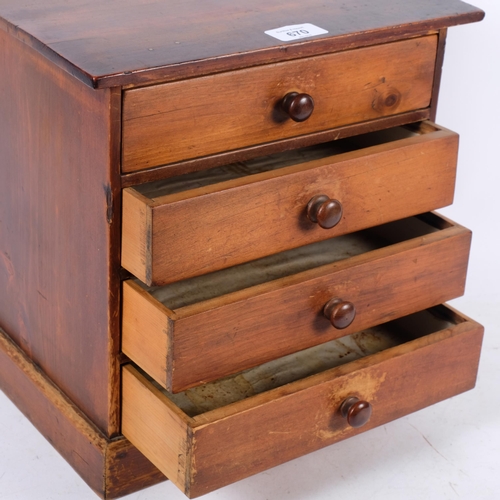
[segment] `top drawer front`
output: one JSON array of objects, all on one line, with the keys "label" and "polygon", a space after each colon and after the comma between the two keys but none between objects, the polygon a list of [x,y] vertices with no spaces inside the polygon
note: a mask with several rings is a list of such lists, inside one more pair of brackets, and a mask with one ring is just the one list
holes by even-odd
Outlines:
[{"label": "top drawer front", "polygon": [[[343,126],[428,107],[431,100],[437,44],[437,35],[424,37],[305,59],[213,75],[205,77],[126,91],[123,106],[123,147],[122,168],[124,172],[132,172],[170,163]],[[314,99],[315,107],[309,119],[300,123],[287,118],[279,109],[282,98],[290,92],[308,93]]]}]

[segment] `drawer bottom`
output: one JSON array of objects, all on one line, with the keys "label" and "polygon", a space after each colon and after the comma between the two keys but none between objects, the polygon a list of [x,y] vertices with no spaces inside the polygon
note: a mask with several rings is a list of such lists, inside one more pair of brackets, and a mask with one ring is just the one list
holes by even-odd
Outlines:
[{"label": "drawer bottom", "polygon": [[[445,306],[438,306],[271,362],[230,377],[174,395],[163,389],[145,374],[131,365],[123,368],[123,434],[181,489],[192,498],[387,422],[472,388],[475,384],[483,329],[480,325]],[[346,419],[340,408],[346,400],[354,397],[366,405],[360,411],[361,417],[351,414]],[[360,428],[355,427],[368,417],[368,406],[372,411],[371,418]]]}]

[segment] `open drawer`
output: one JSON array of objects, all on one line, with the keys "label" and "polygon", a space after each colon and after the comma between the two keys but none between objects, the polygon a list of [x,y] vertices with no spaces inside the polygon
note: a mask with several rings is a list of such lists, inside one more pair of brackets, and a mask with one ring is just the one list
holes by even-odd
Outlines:
[{"label": "open drawer", "polygon": [[268,361],[443,302],[463,294],[470,246],[470,231],[433,213],[428,213],[327,240],[206,275],[160,287],[149,288],[138,280],[127,280],[123,285],[122,351],[165,388],[174,392],[217,379]]},{"label": "open drawer", "polygon": [[[193,498],[284,462],[387,422],[472,388],[475,383],[483,330],[480,325],[445,306],[439,306],[388,323],[275,361],[228,378],[175,395],[163,390],[151,379],[129,364],[123,368],[122,430],[124,435],[172,481],[189,497]],[[355,405],[348,408],[343,403],[350,398],[357,398]]]},{"label": "open drawer", "polygon": [[395,128],[181,176],[125,189],[123,195],[122,265],[144,283],[157,285],[165,284],[214,271],[311,243],[446,206],[453,201],[458,147],[458,135],[428,122]]}]

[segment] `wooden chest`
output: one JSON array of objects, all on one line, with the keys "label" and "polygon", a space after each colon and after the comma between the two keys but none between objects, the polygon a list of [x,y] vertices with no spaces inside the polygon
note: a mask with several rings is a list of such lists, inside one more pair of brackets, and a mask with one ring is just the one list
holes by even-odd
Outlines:
[{"label": "wooden chest", "polygon": [[168,478],[192,498],[392,420],[474,387],[483,331],[482,326],[442,303],[463,294],[471,239],[470,231],[433,211],[453,202],[459,135],[434,123],[447,27],[481,20],[485,13],[458,0],[289,2],[168,2],[102,2],[92,6],[80,0],[18,3],[8,0],[0,6],[0,374],[0,387],[102,498],[115,498]]}]

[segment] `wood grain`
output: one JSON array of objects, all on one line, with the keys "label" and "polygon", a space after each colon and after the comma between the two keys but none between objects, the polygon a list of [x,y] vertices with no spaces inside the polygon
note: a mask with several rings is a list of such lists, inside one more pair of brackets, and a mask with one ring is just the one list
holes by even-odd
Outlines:
[{"label": "wood grain", "polygon": [[[264,174],[253,187],[242,181],[171,197],[164,206],[139,194],[140,189],[125,192],[122,212],[121,187],[263,155],[435,116],[446,27],[481,20],[484,12],[456,0],[381,0],[248,2],[172,0],[123,0],[118,10],[113,2],[88,3],[81,0],[3,1],[0,6],[0,152],[0,386],[84,479],[102,498],[114,498],[166,479],[120,432],[120,322],[121,317],[120,260],[121,215],[125,217],[122,251],[132,271],[152,283],[156,267],[164,273],[174,253],[155,254],[159,242],[171,237],[169,217],[179,217],[187,228],[199,214],[227,234],[224,218],[197,203],[204,198],[229,209],[245,189],[249,208],[261,186],[282,189],[280,174]],[[365,398],[384,402],[383,421],[470,387],[476,374],[480,327],[455,315],[457,326],[381,355],[189,419],[164,394],[128,367],[124,369],[124,429],[192,497],[343,437],[329,412],[343,389],[363,388]],[[398,245],[399,257],[386,249],[342,263],[265,283],[168,310],[135,284],[125,284],[123,351],[136,353],[168,388],[182,388],[262,360],[302,346],[290,307],[296,304],[304,319],[312,311],[319,322],[321,304],[334,292],[352,290],[353,278],[360,284],[354,297],[362,307],[362,321],[375,323],[462,292],[470,234],[445,221],[440,234],[419,235],[419,243]],[[450,134],[447,155],[437,148],[426,152],[444,167],[404,177],[428,190],[420,202],[402,190],[399,196],[411,200],[411,214],[451,202],[457,138]],[[197,258],[213,251],[195,238],[211,238],[213,227],[190,241],[186,227],[173,248],[176,255],[195,249],[184,277],[221,268],[252,258],[252,244],[240,241],[249,250],[242,255],[218,239],[218,254],[205,262]],[[276,111],[284,94],[294,89],[314,93],[316,107],[309,121],[293,125]],[[327,35],[288,44],[267,37],[263,30],[305,20],[327,28]],[[387,201],[401,185],[386,180],[353,185],[348,197]],[[278,333],[276,345],[254,347],[238,338],[238,327],[256,342],[261,312]],[[395,201],[381,207],[364,205],[359,215],[374,224],[407,214]],[[310,242],[297,220],[282,229],[284,249]],[[293,168],[287,173],[310,186],[314,184],[304,171]],[[247,225],[245,209],[237,205],[232,224]],[[324,341],[306,324],[305,345]],[[263,189],[268,211],[277,201]],[[290,197],[284,206],[291,213],[300,214]],[[383,149],[389,163],[406,163]],[[375,177],[387,169],[380,166],[365,171]],[[124,127],[122,131],[122,90],[126,90]],[[395,373],[398,380],[384,386],[387,373]],[[354,153],[345,164],[355,169],[358,159]],[[443,189],[424,183],[426,179],[448,186]],[[380,290],[380,297],[366,295],[364,290]],[[393,400],[398,388],[405,392],[400,401]],[[122,152],[126,175],[120,179]],[[424,353],[438,345],[439,355]],[[284,212],[274,211],[277,226]],[[270,326],[265,324],[261,332],[269,337]],[[307,411],[317,405],[315,420]],[[200,361],[206,341],[208,356]],[[237,346],[251,354],[242,358]],[[296,184],[295,200],[302,200]]]},{"label": "wood grain", "polygon": [[[127,355],[166,388],[174,393],[230,374],[305,348],[420,310],[461,295],[464,289],[471,235],[469,231],[459,226],[452,226],[437,232],[405,235],[405,241],[295,274],[296,270],[282,272],[284,277],[248,287],[246,277],[227,272],[230,281],[243,283],[242,289],[171,310],[153,299],[134,282],[124,282],[124,316],[123,327],[125,332],[123,348]],[[323,314],[324,305],[336,296],[355,304],[357,314],[352,324],[343,330],[333,328]],[[293,264],[292,259],[285,259],[285,264],[276,264],[286,269]],[[170,349],[166,349],[166,327],[167,322]],[[273,269],[266,265],[266,274],[273,276]],[[398,235],[404,230],[398,225]]]},{"label": "wood grain", "polygon": [[122,92],[120,88],[110,88],[109,127],[109,185],[105,188],[106,198],[106,218],[109,228],[108,245],[109,255],[108,276],[108,312],[109,316],[108,331],[108,349],[111,356],[111,360],[108,366],[108,401],[110,409],[110,415],[109,419],[113,426],[110,436],[120,433],[120,417],[121,411],[120,404],[121,378],[119,354],[121,347],[121,277],[123,268],[121,266],[121,239],[122,191],[120,179],[121,144],[120,140],[121,136]]},{"label": "wood grain", "polygon": [[[438,37],[434,35],[383,45],[225,73],[179,82],[125,91],[123,105],[123,136],[122,171],[126,173],[183,160],[301,135],[428,107],[431,100]],[[282,100],[290,91],[311,94],[315,104],[314,112],[308,120],[301,123],[295,122],[279,111]]]},{"label": "wood grain", "polygon": [[[130,84],[135,85],[189,77],[221,71],[351,48],[403,38],[454,25],[478,21],[485,15],[481,10],[456,0],[423,0],[413,3],[402,0],[351,0],[347,2],[335,0],[326,3],[319,0],[298,1],[278,0],[271,3],[265,0],[253,0],[244,3],[221,1],[196,2],[192,0],[170,0],[167,8],[162,0],[122,0],[118,11],[114,2],[87,3],[81,0],[48,0],[41,9],[39,1],[4,0],[0,8],[0,29],[6,30],[88,84],[98,87],[109,87]],[[266,30],[308,21],[327,30],[328,34],[293,42],[283,43],[265,34]]]},{"label": "wood grain", "polygon": [[[168,399],[134,368],[124,368],[124,390],[128,395],[124,403],[124,422],[131,422],[134,435],[129,438],[163,471],[183,470],[173,482],[192,499],[213,490],[302,455],[383,424],[441,400],[472,388],[475,383],[483,330],[479,324],[462,318],[458,324],[433,333],[427,331],[423,337],[327,371],[195,417],[175,416],[182,424],[180,458],[176,467],[174,458],[163,461],[156,451],[165,449],[165,445],[158,447],[157,443],[177,442],[177,426],[171,431],[168,424],[174,412]],[[368,401],[373,407],[373,414],[368,424],[359,430],[349,426],[339,413],[340,404],[349,396],[355,396]],[[438,308],[438,314],[446,314],[445,308]],[[185,426],[193,432],[188,437]],[[404,324],[397,327],[415,328]]]},{"label": "wood grain", "polygon": [[183,490],[190,473],[190,449],[192,436],[189,426],[193,420],[180,410],[158,390],[152,387],[150,393],[144,391],[142,377],[138,375],[137,370],[126,364],[122,369],[123,388],[122,397],[122,427],[124,434],[138,444],[138,449],[147,452],[150,460],[162,464],[162,472],[168,474],[169,479]]},{"label": "wood grain", "polygon": [[111,184],[117,169],[113,134],[116,129],[116,114],[120,112],[115,91],[107,90],[96,92],[52,65],[29,47],[0,30],[0,62],[3,78],[0,94],[0,149],[2,153],[0,179],[0,325],[15,341],[99,428],[109,436],[117,434],[119,428],[118,413],[119,390],[117,293],[119,241],[115,239],[119,231],[120,213],[114,214],[116,187]]},{"label": "wood grain", "polygon": [[[429,132],[341,154],[335,154],[311,161],[299,159],[288,166],[162,196],[151,192],[141,196],[141,187],[124,189],[123,244],[122,265],[146,283],[160,285],[235,265],[289,249],[448,205],[453,201],[458,147],[458,136],[452,132],[428,125]],[[343,218],[334,228],[326,230],[308,221],[306,208],[311,198],[319,194],[325,194],[340,201],[343,206]],[[152,210],[152,217],[139,219],[139,214]]]},{"label": "wood grain", "polygon": [[124,354],[135,359],[140,359],[142,368],[148,373],[155,374],[160,380],[164,380],[166,385],[170,385],[168,381],[172,376],[172,348],[171,344],[173,321],[177,318],[175,314],[152,297],[138,285],[132,281],[128,281],[123,284],[122,329],[122,350]]},{"label": "wood grain", "polygon": [[128,173],[121,176],[122,186],[129,187],[161,180],[175,176],[222,166],[238,162],[243,162],[265,156],[311,146],[330,141],[334,141],[390,128],[428,120],[430,116],[430,109],[428,108],[369,121],[345,126],[331,130],[327,130],[281,140],[270,143],[264,143],[234,151],[226,151],[206,157],[190,159],[166,165],[159,166],[155,168]]},{"label": "wood grain", "polygon": [[[33,424],[68,462],[89,486],[102,498],[115,498],[138,490],[165,480],[164,476],[128,441],[122,437],[110,440],[80,411],[0,329],[0,387]],[[57,474],[54,470],[54,484],[57,484]]]},{"label": "wood grain", "polygon": [[149,205],[149,200],[134,190],[123,190],[122,197],[122,219],[121,244],[121,262],[127,270],[137,276],[141,276],[144,281],[150,281],[152,270],[152,211]]},{"label": "wood grain", "polygon": [[438,45],[436,61],[435,74],[432,95],[431,109],[430,116],[430,120],[435,121],[436,119],[438,102],[439,98],[439,92],[441,83],[442,71],[444,60],[446,43],[447,33],[447,29],[440,29],[438,36]]},{"label": "wood grain", "polygon": [[110,499],[119,498],[164,481],[167,479],[162,472],[157,469],[144,455],[125,438],[119,437],[109,442],[106,454],[106,467],[104,473],[105,481],[105,498]]}]

